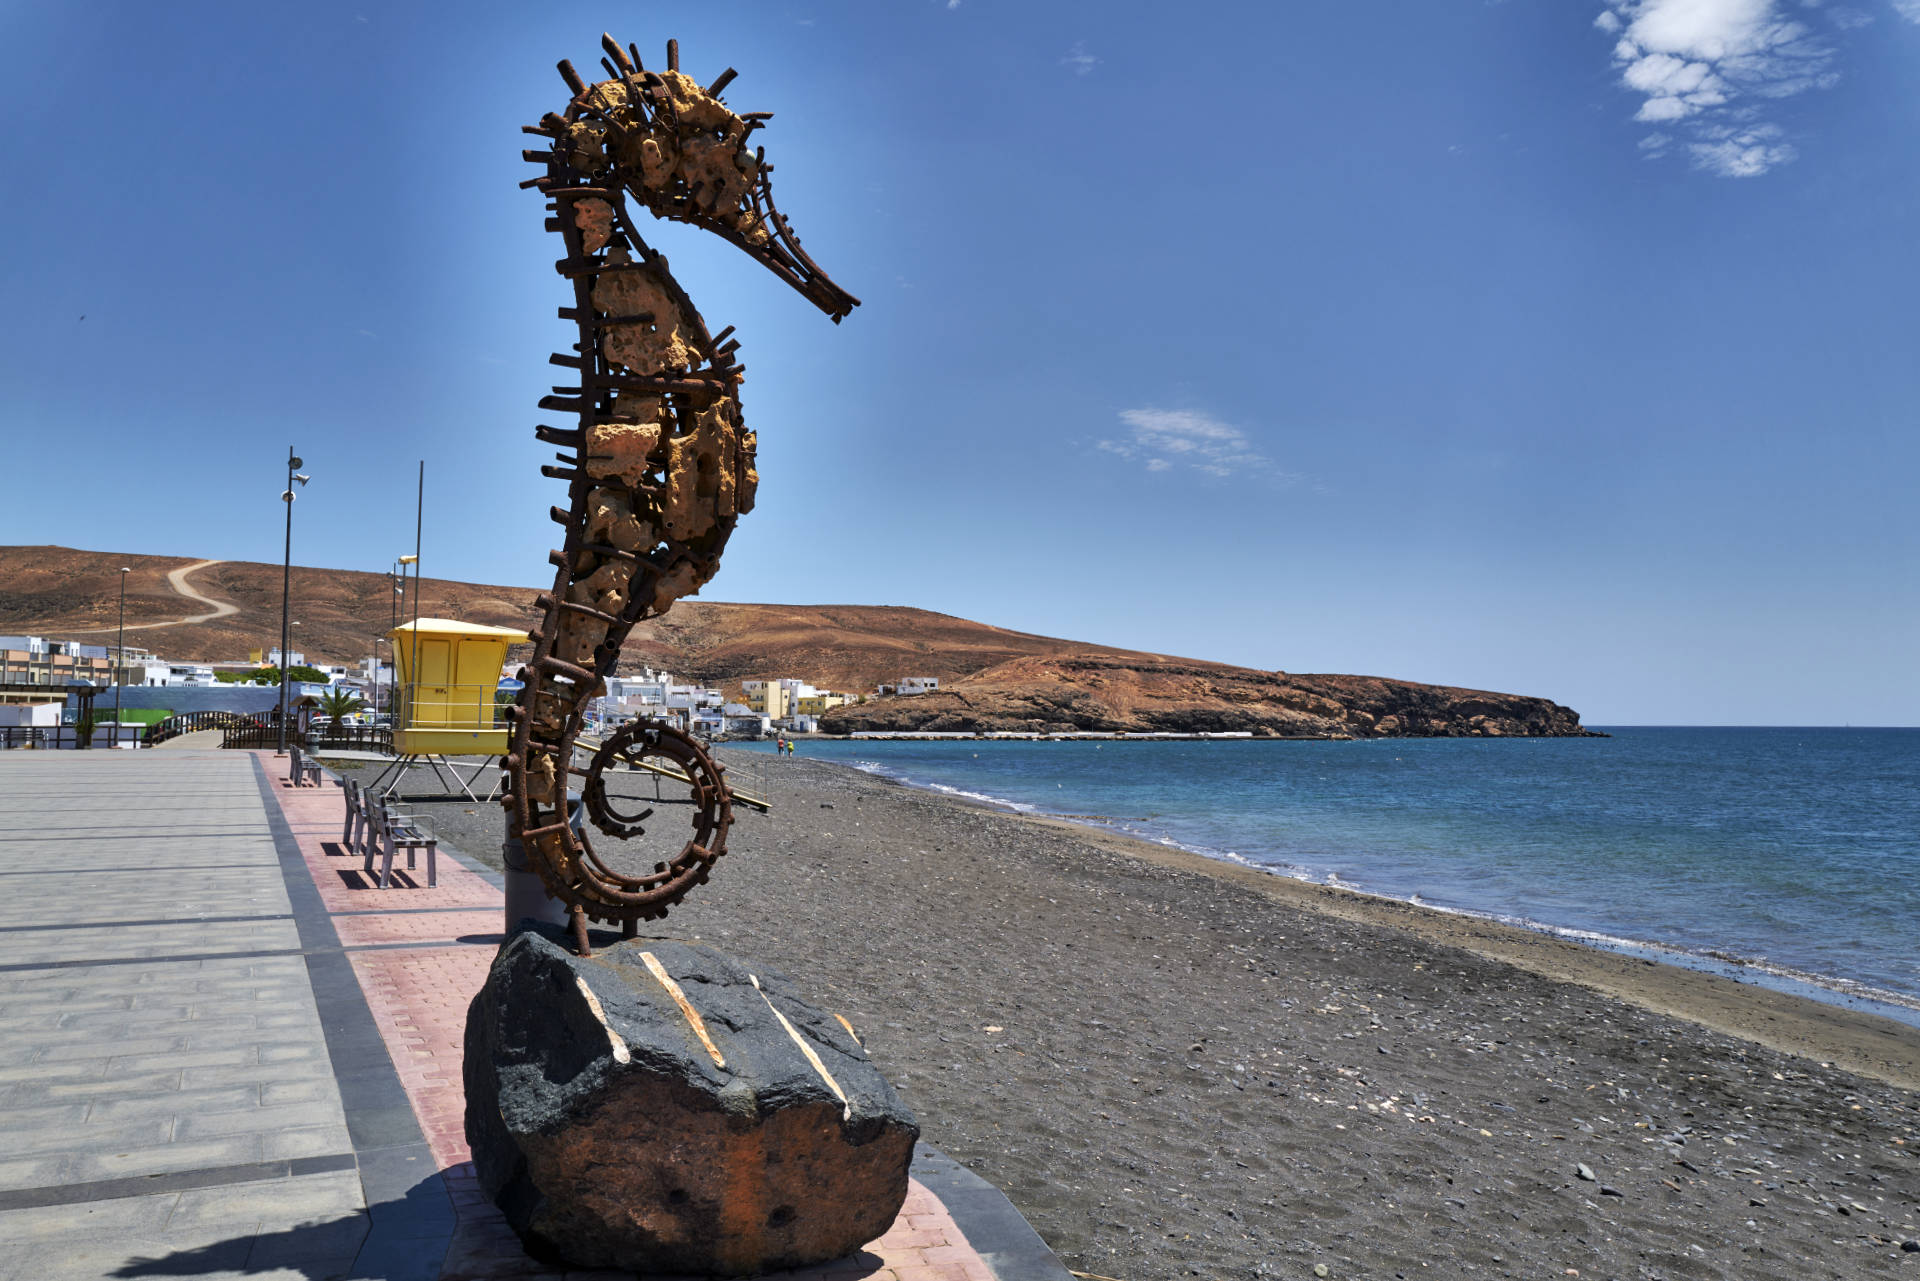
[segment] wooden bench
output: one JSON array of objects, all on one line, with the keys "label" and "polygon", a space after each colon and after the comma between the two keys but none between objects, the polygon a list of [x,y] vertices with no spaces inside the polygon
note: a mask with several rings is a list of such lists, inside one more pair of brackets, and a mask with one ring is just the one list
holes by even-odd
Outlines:
[{"label": "wooden bench", "polygon": [[367,812],[365,790],[359,782],[353,778],[343,777],[340,781],[346,804],[345,821],[340,843],[342,851],[350,855],[358,853],[369,823]]},{"label": "wooden bench", "polygon": [[289,780],[294,787],[309,786],[320,786],[324,774],[323,767],[316,761],[306,757],[301,748],[291,744],[288,749],[289,755]]},{"label": "wooden bench", "polygon": [[[376,856],[383,860],[377,888],[390,888],[393,859],[400,848],[405,848],[407,870],[414,870],[417,849],[426,851],[428,888],[437,886],[437,840],[424,820],[402,813],[383,800],[369,798],[369,829],[363,835],[364,873],[371,878]],[[365,788],[361,790],[364,797],[369,795]]]}]

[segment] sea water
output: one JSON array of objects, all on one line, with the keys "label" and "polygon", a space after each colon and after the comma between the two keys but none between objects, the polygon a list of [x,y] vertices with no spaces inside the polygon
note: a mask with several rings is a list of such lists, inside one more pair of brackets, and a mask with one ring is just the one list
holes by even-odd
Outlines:
[{"label": "sea water", "polygon": [[798,751],[907,783],[1027,812],[1061,816],[1274,872],[1561,933],[1603,946],[1639,950],[1920,1022],[1920,729],[1611,728],[1611,738],[1169,742],[806,741]]}]

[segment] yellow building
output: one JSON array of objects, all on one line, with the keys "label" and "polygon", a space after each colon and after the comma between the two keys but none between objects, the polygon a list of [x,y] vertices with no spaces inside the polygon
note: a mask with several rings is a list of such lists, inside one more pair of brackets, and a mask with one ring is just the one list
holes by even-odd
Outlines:
[{"label": "yellow building", "polygon": [[749,708],[756,713],[777,720],[789,715],[788,690],[777,681],[742,681],[742,688]]},{"label": "yellow building", "polygon": [[843,705],[848,701],[843,695],[829,693],[820,695],[800,698],[795,701],[794,710],[797,715],[819,716],[829,709]]},{"label": "yellow building", "polygon": [[396,660],[400,698],[394,736],[395,755],[503,755],[507,749],[508,729],[497,694],[500,672],[509,646],[528,640],[525,631],[443,619],[425,618],[399,626],[388,633]]}]

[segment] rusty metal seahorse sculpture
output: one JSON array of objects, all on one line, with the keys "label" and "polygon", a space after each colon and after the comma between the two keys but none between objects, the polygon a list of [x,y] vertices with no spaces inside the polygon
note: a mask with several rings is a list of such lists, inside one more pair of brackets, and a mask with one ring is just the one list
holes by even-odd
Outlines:
[{"label": "rusty metal seahorse sculpture", "polygon": [[[859,304],[814,265],[773,203],[764,149],[748,145],[771,113],[734,113],[720,95],[737,74],[729,68],[705,88],[680,71],[677,42],[668,41],[665,70],[646,70],[636,49],[604,36],[606,80],[588,86],[566,60],[558,64],[572,100],[524,131],[550,139],[550,148],[522,153],[547,172],[521,185],[540,190],[566,250],[555,269],[573,283],[574,300],[558,314],[579,324],[579,343],[550,362],[578,373],[578,385],[555,387],[541,408],[578,414],[577,427],[538,426],[536,436],[565,450],[543,473],[569,482],[569,505],[552,511],[566,532],[552,592],[536,602],[545,613],[512,718],[507,823],[552,896],[568,904],[578,949],[587,951],[587,919],[619,924],[631,936],[638,921],[660,917],[706,877],[725,849],[732,809],[723,771],[692,738],[656,721],[628,726],[602,744],[585,769],[573,763],[584,712],[614,669],[628,631],[710,580],[738,516],[751,509],[757,480],[754,435],[743,426],[738,390],[743,374],[731,328],[712,335],[661,256],[642,240],[629,211],[629,199],[658,218],[691,223],[737,245],[838,322]],[[606,770],[633,762],[691,788],[691,831],[679,853],[640,868],[596,851],[587,831],[569,824],[568,790],[576,778],[594,829],[619,840],[639,835],[652,810],[626,814],[607,790]]]}]

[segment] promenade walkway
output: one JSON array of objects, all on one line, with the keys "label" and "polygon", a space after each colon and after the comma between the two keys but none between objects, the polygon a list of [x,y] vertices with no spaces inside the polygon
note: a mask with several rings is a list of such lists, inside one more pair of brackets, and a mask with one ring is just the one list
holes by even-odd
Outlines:
[{"label": "promenade walkway", "polygon": [[[555,1271],[530,1259],[477,1187],[464,1140],[460,1050],[465,1013],[502,936],[501,890],[488,870],[443,856],[435,889],[420,875],[380,892],[337,845],[344,806],[339,788],[290,789],[270,753],[176,751],[0,754],[0,1109],[0,1281],[76,1281],[115,1277],[568,1279],[607,1275]],[[997,1192],[935,1152],[922,1149],[907,1206],[891,1231],[856,1259],[786,1276],[826,1281],[1065,1281],[1067,1274]]]}]

